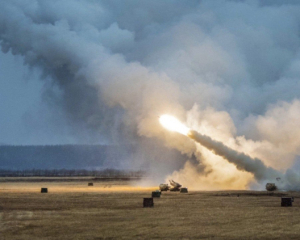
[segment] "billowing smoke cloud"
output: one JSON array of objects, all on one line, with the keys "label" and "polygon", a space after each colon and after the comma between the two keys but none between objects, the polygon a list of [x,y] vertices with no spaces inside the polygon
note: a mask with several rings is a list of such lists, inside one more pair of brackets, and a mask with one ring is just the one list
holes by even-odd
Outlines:
[{"label": "billowing smoke cloud", "polygon": [[195,156],[198,161],[188,160],[182,169],[176,171],[170,176],[196,189],[209,189],[257,187],[252,175],[242,171],[219,156],[178,134],[165,131],[158,123],[157,115],[168,113],[186,121],[188,126],[224,144],[234,150],[262,160],[262,175],[269,166],[277,171],[290,173],[289,178],[294,179],[290,170],[300,153],[299,131],[300,127],[299,81],[300,63],[299,41],[300,5],[297,1],[229,1],[224,0],[214,1],[146,1],[92,1],[80,0],[74,1],[16,0],[10,1],[0,0],[0,39],[3,52],[10,52],[24,57],[24,64],[42,70],[47,100],[63,111],[69,123],[73,123],[75,129],[84,127],[109,143],[139,142],[144,137],[178,150],[188,158]]}]

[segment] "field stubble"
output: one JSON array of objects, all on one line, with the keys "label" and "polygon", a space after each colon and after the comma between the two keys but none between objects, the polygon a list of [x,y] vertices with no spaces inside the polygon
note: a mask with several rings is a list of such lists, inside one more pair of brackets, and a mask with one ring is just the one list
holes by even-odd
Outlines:
[{"label": "field stubble", "polygon": [[[193,191],[188,193],[168,192],[163,192],[161,198],[154,199],[154,208],[142,208],[143,197],[150,197],[153,188],[132,187],[126,182],[95,182],[93,187],[88,187],[86,182],[54,182],[29,182],[0,182],[0,225],[1,239],[154,239],[273,239],[300,239],[300,194],[287,192],[283,193],[275,193],[271,195],[264,192],[236,191],[201,192]],[[293,207],[280,207],[280,198],[283,194],[287,196],[295,196]],[[49,193],[45,194],[40,193],[40,187],[48,187]]]}]

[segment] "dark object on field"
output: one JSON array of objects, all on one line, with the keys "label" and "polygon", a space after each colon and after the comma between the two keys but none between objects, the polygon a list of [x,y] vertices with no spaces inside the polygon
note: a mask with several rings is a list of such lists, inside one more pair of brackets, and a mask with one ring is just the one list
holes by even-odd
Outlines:
[{"label": "dark object on field", "polygon": [[170,187],[170,191],[180,191],[180,189],[182,185],[172,180],[169,180],[170,184],[172,187],[171,189]]},{"label": "dark object on field", "polygon": [[169,191],[167,190],[174,191],[180,191],[180,189],[182,185],[172,180],[169,180],[171,186],[170,186],[167,184],[160,184],[159,187],[160,191]]},{"label": "dark object on field", "polygon": [[241,195],[237,194],[237,198],[238,197]]},{"label": "dark object on field", "polygon": [[168,184],[160,184],[159,187],[160,191],[168,191],[170,188]]},{"label": "dark object on field", "polygon": [[188,189],[186,188],[181,188],[180,191],[180,193],[188,193]]},{"label": "dark object on field", "polygon": [[144,198],[143,203],[143,207],[154,207],[154,205],[153,198]]},{"label": "dark object on field", "polygon": [[267,183],[266,186],[266,190],[269,191],[273,191],[277,190],[277,188],[275,184],[276,183]]},{"label": "dark object on field", "polygon": [[282,197],[281,200],[281,206],[292,206],[293,198],[291,197]]},{"label": "dark object on field", "polygon": [[88,183],[88,186],[93,186],[93,183]]},{"label": "dark object on field", "polygon": [[41,188],[41,193],[48,193],[48,188]]},{"label": "dark object on field", "polygon": [[153,191],[152,194],[152,198],[155,197],[160,198],[161,194],[161,191],[157,190],[158,191]]}]

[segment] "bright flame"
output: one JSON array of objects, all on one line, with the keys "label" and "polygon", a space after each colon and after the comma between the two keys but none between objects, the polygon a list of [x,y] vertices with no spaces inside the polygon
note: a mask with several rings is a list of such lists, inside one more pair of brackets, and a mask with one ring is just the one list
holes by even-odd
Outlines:
[{"label": "bright flame", "polygon": [[168,115],[162,115],[159,119],[160,123],[167,129],[171,131],[175,131],[180,133],[184,135],[187,135],[189,133],[190,129],[181,123],[179,120],[172,116]]}]

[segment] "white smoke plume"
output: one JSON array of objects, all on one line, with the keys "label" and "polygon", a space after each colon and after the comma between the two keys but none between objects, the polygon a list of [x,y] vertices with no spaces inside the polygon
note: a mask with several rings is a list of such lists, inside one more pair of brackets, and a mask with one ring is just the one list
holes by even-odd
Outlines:
[{"label": "white smoke plume", "polygon": [[299,182],[300,178],[299,174],[290,170],[284,174],[270,167],[266,167],[264,163],[259,159],[251,157],[243,153],[238,152],[226,146],[222,142],[215,141],[208,136],[202,135],[196,131],[192,130],[188,133],[188,137],[194,140],[198,143],[210,150],[215,154],[223,157],[236,166],[240,170],[248,172],[253,174],[256,180],[261,183],[276,179],[281,180],[277,183],[278,189],[291,190],[300,190]]},{"label": "white smoke plume", "polygon": [[222,143],[217,141],[215,141],[208,136],[203,135],[193,130],[188,133],[188,137],[189,137],[199,143],[203,146],[212,151],[216,154],[223,157],[232,163],[236,165],[239,170],[243,170],[254,174],[254,176],[257,180],[261,180],[276,179],[276,177],[281,177],[281,173],[269,167],[266,167],[262,161],[256,158],[254,159],[244,153],[240,153],[234,150],[229,148]]},{"label": "white smoke plume", "polygon": [[42,69],[47,100],[63,111],[69,123],[73,122],[74,128],[85,127],[110,143],[139,143],[141,138],[149,138],[154,142],[179,150],[187,159],[180,170],[176,169],[169,177],[195,189],[228,189],[261,188],[251,174],[240,170],[219,156],[178,134],[168,132],[159,125],[157,116],[166,113],[171,114],[186,122],[189,127],[227,145],[231,149],[261,160],[261,173],[257,179],[270,179],[266,169],[272,168],[282,174],[286,171],[286,179],[295,185],[299,182],[289,168],[297,166],[300,152],[300,83],[299,79],[300,67],[300,2],[289,0],[266,1],[218,0],[161,1],[133,0],[124,1],[52,0],[0,0],[0,39],[2,51],[23,56],[25,66]]}]

